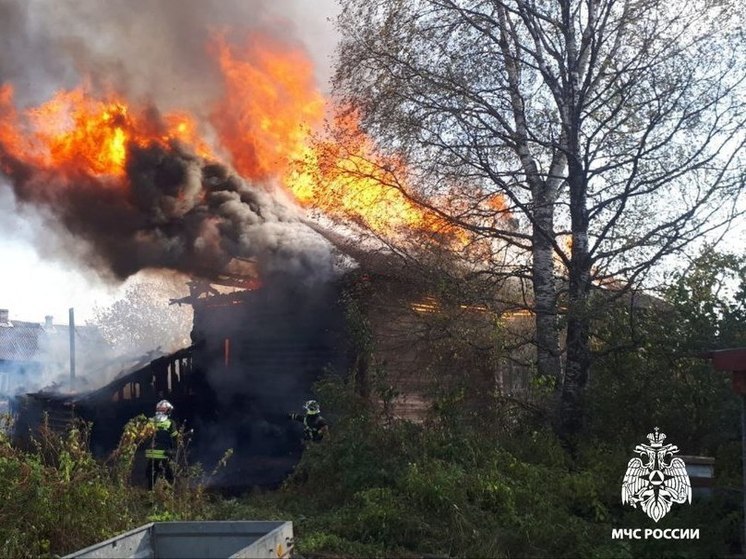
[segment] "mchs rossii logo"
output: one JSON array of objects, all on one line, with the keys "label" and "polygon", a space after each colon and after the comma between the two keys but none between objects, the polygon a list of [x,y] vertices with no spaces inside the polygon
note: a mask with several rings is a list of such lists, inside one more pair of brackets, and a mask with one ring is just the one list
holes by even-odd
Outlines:
[{"label": "mchs rossii logo", "polygon": [[656,426],[653,433],[647,435],[650,444],[638,444],[634,450],[641,456],[630,459],[622,485],[621,494],[622,504],[629,504],[636,509],[638,504],[644,513],[657,522],[669,512],[673,504],[691,503],[691,484],[683,459],[673,456],[680,451],[674,444],[662,444],[666,437]]}]

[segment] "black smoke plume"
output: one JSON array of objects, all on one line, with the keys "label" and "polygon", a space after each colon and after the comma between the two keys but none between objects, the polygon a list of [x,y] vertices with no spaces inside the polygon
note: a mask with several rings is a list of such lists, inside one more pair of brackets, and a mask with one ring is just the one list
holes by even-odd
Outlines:
[{"label": "black smoke plume", "polygon": [[[217,3],[190,0],[163,2],[144,0],[113,0],[104,3],[93,0],[0,0],[0,85],[12,84],[17,106],[34,106],[48,99],[55,91],[76,87],[85,81],[93,94],[115,91],[140,105],[151,104],[160,110],[185,109],[198,120],[206,119],[215,100],[222,94],[222,76],[207,46],[216,32],[239,41],[249,32],[258,32],[299,48],[306,48],[316,63],[320,85],[327,76],[326,63],[336,41],[327,18],[335,9],[335,0],[272,2],[268,0],[223,0]],[[91,176],[58,177],[9,159],[0,144],[0,171],[10,176],[18,200],[38,205],[59,224],[93,247],[86,253],[87,262],[122,279],[145,267],[166,267],[203,275],[220,272],[233,257],[255,258],[265,274],[287,270],[322,278],[329,264],[325,242],[298,224],[296,209],[268,193],[272,185],[248,185],[226,167],[202,161],[177,145],[129,149],[128,170],[129,189],[104,188]],[[67,247],[74,260],[80,258],[81,247]]]},{"label": "black smoke plume", "polygon": [[147,147],[129,146],[125,180],[101,179],[85,175],[70,176],[36,169],[10,156],[0,147],[0,164],[5,170],[20,201],[44,205],[73,235],[88,242],[93,249],[92,264],[105,266],[115,277],[122,279],[148,268],[166,268],[208,278],[231,271],[230,265],[236,257],[254,263],[257,272],[264,278],[277,274],[288,274],[311,281],[324,279],[330,276],[332,269],[330,246],[324,239],[301,222],[299,210],[266,189],[248,183],[222,163],[205,161],[173,142],[170,146],[154,144]]}]

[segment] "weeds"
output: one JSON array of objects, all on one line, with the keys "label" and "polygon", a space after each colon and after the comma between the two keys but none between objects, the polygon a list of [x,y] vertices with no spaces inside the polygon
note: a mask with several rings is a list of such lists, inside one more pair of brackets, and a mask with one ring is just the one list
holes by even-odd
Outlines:
[{"label": "weeds", "polygon": [[[195,520],[211,518],[214,503],[205,488],[211,476],[205,476],[199,466],[188,464],[188,433],[179,432],[175,464],[176,482],[172,485],[160,480],[152,492],[130,485],[135,454],[140,446],[152,436],[152,422],[140,415],[128,423],[116,450],[103,462],[96,461],[89,450],[90,425],[77,420],[63,433],[52,430],[45,419],[25,450],[14,446],[8,434],[11,429],[0,429],[0,551],[1,557],[39,557],[65,554],[92,544],[151,521],[180,520]],[[214,473],[231,457],[228,452]],[[1,419],[6,427],[10,425],[10,417]]]},{"label": "weeds", "polygon": [[302,557],[410,557],[427,555],[465,557],[537,557],[682,556],[722,556],[737,533],[738,517],[731,504],[717,501],[671,510],[670,522],[677,526],[707,527],[706,533],[718,536],[708,541],[686,543],[689,548],[658,549],[647,543],[610,541],[611,528],[642,522],[637,511],[623,509],[618,503],[619,478],[629,457],[615,445],[589,444],[579,450],[580,459],[573,465],[551,432],[525,421],[510,433],[488,421],[475,421],[466,407],[453,404],[453,398],[440,401],[429,420],[416,424],[378,413],[370,406],[358,405],[347,383],[327,379],[317,387],[334,423],[329,437],[308,446],[295,472],[278,491],[250,493],[240,498],[222,499],[208,492],[209,479],[231,458],[229,451],[211,473],[189,463],[189,435],[181,432],[175,460],[176,482],[172,485],[159,480],[152,493],[129,484],[136,451],[152,434],[144,415],[133,419],[125,429],[118,447],[103,464],[93,459],[88,449],[89,426],[80,422],[61,435],[44,426],[26,451],[15,447],[0,428],[0,557],[37,557],[68,553],[151,521],[252,519],[293,520],[298,552]]}]

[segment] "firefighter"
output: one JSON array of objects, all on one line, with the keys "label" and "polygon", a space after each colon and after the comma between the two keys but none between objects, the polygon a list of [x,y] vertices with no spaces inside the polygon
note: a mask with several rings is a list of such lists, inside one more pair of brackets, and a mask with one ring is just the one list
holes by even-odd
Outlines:
[{"label": "firefighter", "polygon": [[177,430],[174,422],[170,417],[174,407],[168,400],[162,400],[156,404],[155,415],[151,420],[155,428],[155,432],[148,447],[145,452],[146,462],[146,470],[148,489],[151,490],[160,476],[170,483],[174,481],[174,476],[171,461],[175,456]]},{"label": "firefighter", "polygon": [[320,407],[317,401],[313,400],[308,400],[303,407],[305,413],[302,414],[290,413],[289,418],[303,423],[304,431],[304,439],[307,441],[312,441],[316,442],[321,441],[323,437],[328,430],[328,422],[320,415]]}]

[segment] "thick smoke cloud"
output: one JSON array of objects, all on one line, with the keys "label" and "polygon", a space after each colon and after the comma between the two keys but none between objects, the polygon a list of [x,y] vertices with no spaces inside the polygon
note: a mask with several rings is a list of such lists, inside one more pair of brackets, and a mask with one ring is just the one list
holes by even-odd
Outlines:
[{"label": "thick smoke cloud", "polygon": [[[56,219],[83,244],[83,248],[70,245],[71,259],[83,259],[101,272],[123,279],[142,269],[163,267],[208,276],[225,271],[232,257],[253,258],[264,275],[284,270],[317,278],[329,273],[330,263],[328,244],[300,223],[297,210],[270,193],[266,186],[248,185],[223,165],[204,162],[178,146],[130,149],[127,172],[131,188],[102,188],[99,180],[84,176],[71,178],[53,176],[4,157],[0,150],[18,200],[42,205],[52,215],[51,228],[57,227]],[[41,103],[58,89],[76,87],[83,79],[102,89],[113,88],[130,99],[145,102],[165,112],[173,108],[186,109],[199,118],[221,93],[222,81],[208,46],[215,33],[241,41],[247,31],[259,31],[297,46],[310,44],[322,81],[334,41],[322,14],[331,12],[332,0],[312,3],[226,0],[216,3],[193,0],[168,1],[120,0],[105,2],[70,0],[0,0],[0,83],[12,83],[18,106]]]},{"label": "thick smoke cloud", "polygon": [[329,62],[336,39],[329,18],[336,10],[336,0],[286,0],[282,2],[267,0],[223,0],[216,2],[197,0],[110,0],[103,2],[92,0],[0,0],[0,81],[14,81],[19,97],[30,103],[44,101],[56,88],[76,86],[82,77],[101,85],[110,85],[134,100],[148,99],[164,111],[176,106],[197,112],[218,93],[220,80],[206,47],[215,32],[224,32],[240,41],[247,30],[259,30],[273,37],[307,49],[314,61],[320,87],[325,87],[329,74]]},{"label": "thick smoke cloud", "polygon": [[223,164],[205,161],[174,144],[166,148],[158,144],[145,148],[131,146],[127,166],[128,189],[119,184],[102,184],[99,180],[84,176],[71,179],[49,174],[27,166],[0,151],[0,159],[8,169],[18,199],[42,204],[50,208],[70,232],[88,242],[93,248],[94,265],[103,263],[117,278],[122,279],[148,268],[166,268],[209,278],[230,271],[229,264],[236,257],[252,261],[260,275],[266,279],[275,274],[290,274],[302,280],[323,280],[330,276],[333,266],[329,243],[302,223],[297,209],[281,201],[268,191],[248,184]]}]

